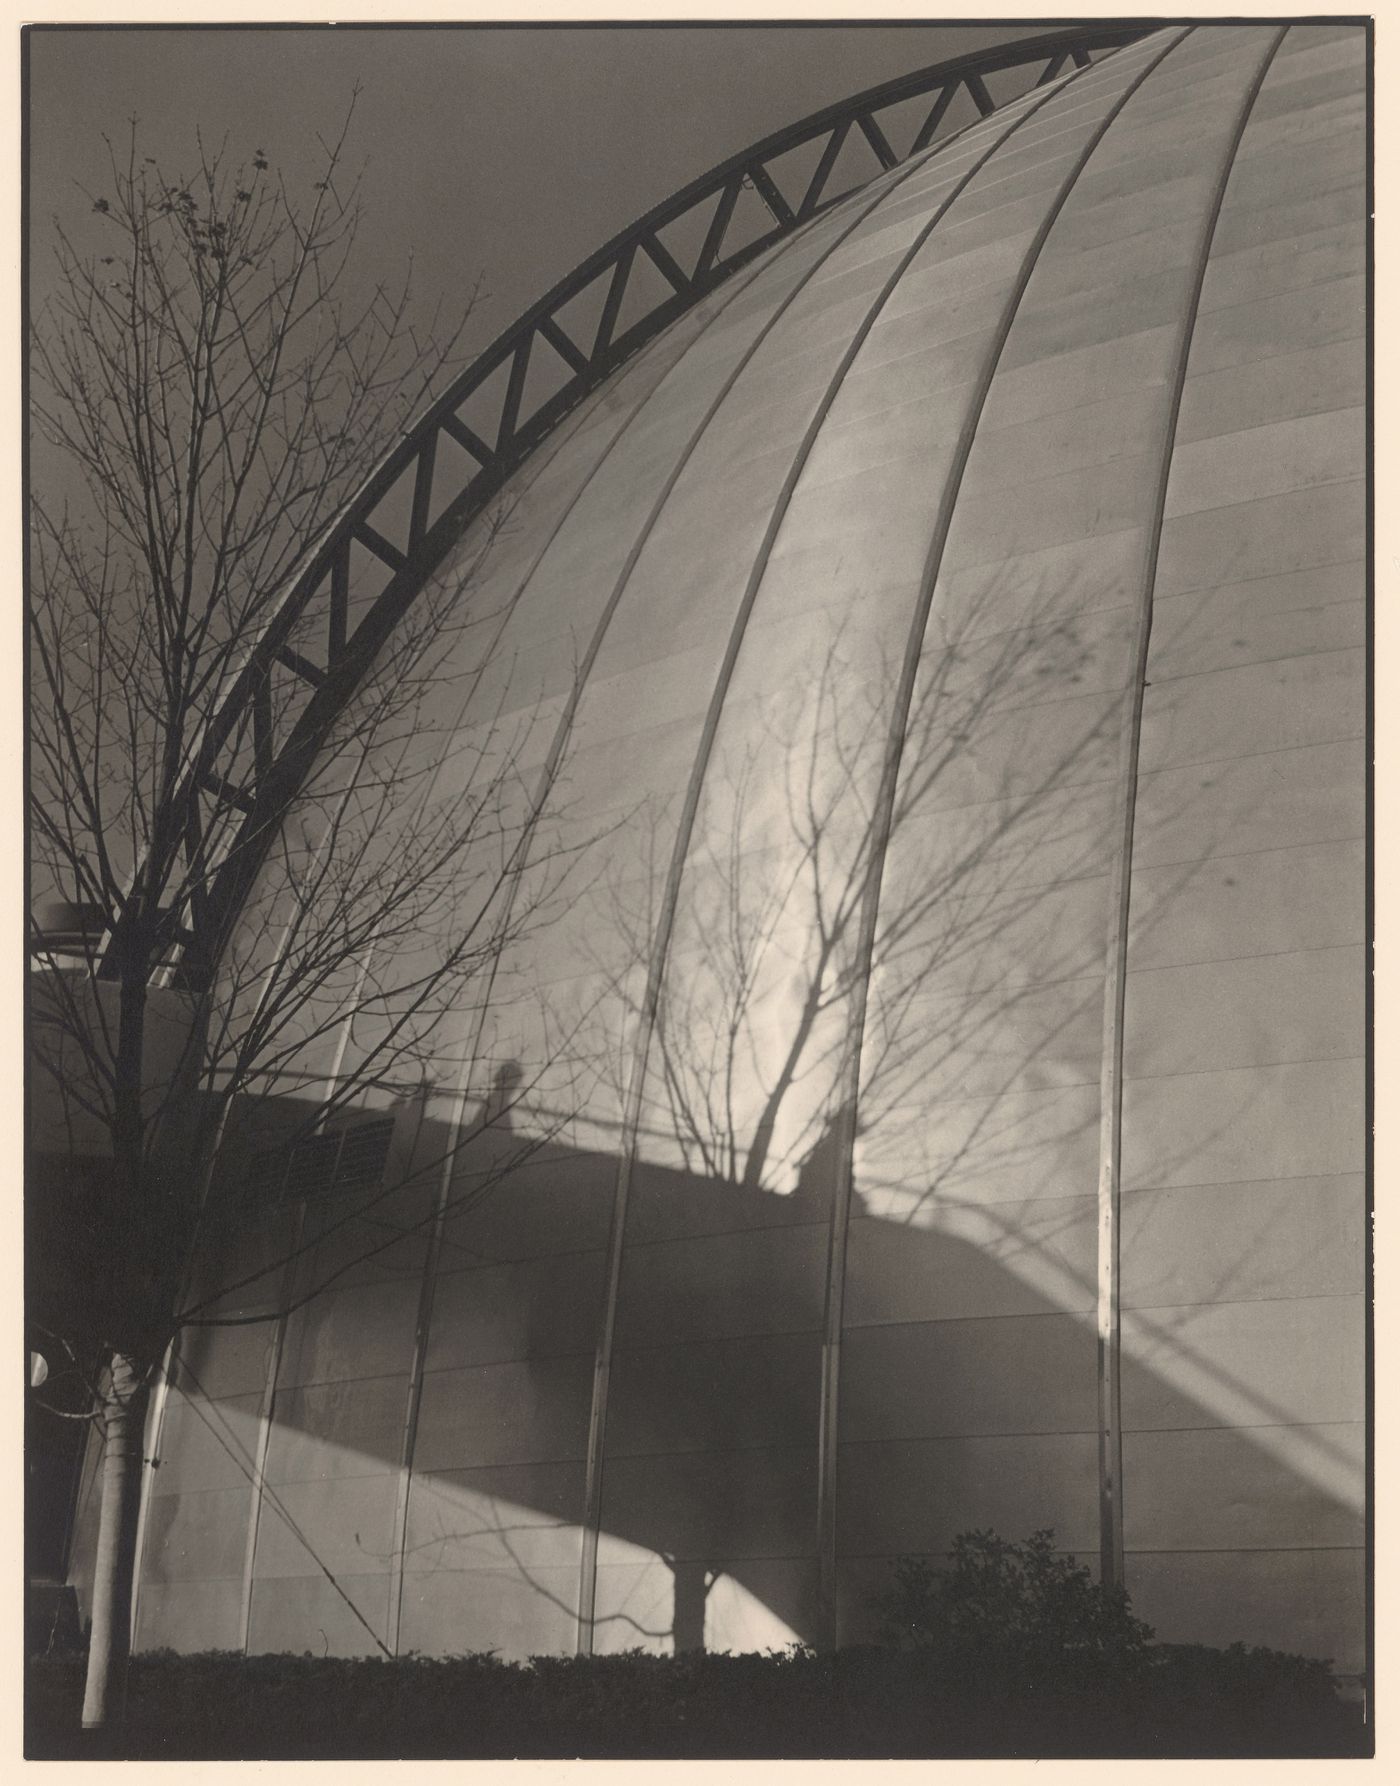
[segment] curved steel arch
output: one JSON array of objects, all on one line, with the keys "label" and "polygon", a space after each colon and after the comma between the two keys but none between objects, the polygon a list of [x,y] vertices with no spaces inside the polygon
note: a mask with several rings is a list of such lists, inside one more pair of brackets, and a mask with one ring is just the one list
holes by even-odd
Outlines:
[{"label": "curved steel arch", "polygon": [[[986,77],[1005,72],[1022,73],[1014,98],[1147,33],[1151,26],[1092,23],[978,51],[899,77],[810,115],[713,168],[601,247],[501,334],[404,433],[312,552],[209,723],[177,800],[179,829],[192,862],[212,827],[241,811],[234,843],[194,911],[168,914],[168,949],[183,949],[182,982],[204,983],[261,864],[262,854],[341,712],[400,618],[472,520],[568,412],[656,334],[743,265],[857,187],[831,188],[837,162],[848,141],[864,140],[872,179],[935,143],[955,98],[965,90],[982,118],[998,108]],[[532,410],[522,414],[532,354],[543,341],[567,376]],[[880,114],[922,96],[930,107],[908,147],[898,154],[880,125]],[[352,549],[365,549],[377,583],[353,632],[348,621]],[[711,206],[699,253],[686,268],[660,238],[662,229],[704,216]],[[666,288],[628,328],[617,332],[625,300],[638,295],[636,268],[644,257]],[[580,347],[561,315],[590,288],[603,300],[590,343]],[[445,491],[435,458],[444,434],[465,449],[477,468]],[[459,411],[507,366],[485,435],[465,421]],[[325,614],[325,659],[317,664],[291,642],[319,606]],[[757,195],[768,221],[747,238],[734,219],[745,187]],[[796,187],[780,159],[820,140],[816,167]],[[271,680],[278,665],[298,678],[298,698],[274,715]],[[408,523],[385,518],[412,479]],[[102,973],[116,972],[121,921],[105,949]]]}]

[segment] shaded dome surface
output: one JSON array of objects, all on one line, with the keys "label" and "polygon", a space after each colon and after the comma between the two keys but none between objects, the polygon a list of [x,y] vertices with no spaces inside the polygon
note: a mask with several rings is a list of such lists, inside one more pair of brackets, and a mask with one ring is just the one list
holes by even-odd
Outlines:
[{"label": "shaded dome surface", "polygon": [[[501,961],[490,1009],[463,1011],[427,1121],[450,1132],[505,1062],[523,1087],[508,1126],[542,1143],[489,1197],[446,1202],[439,1235],[394,1269],[360,1269],[266,1337],[203,1336],[171,1398],[147,1517],[138,1634],[142,1646],[361,1649],[538,1651],[855,1639],[894,1556],[941,1552],[959,1530],[1043,1528],[1122,1579],[1163,1638],[1276,1643],[1360,1668],[1363,1625],[1363,788],[1365,573],[1365,33],[1355,26],[1168,28],[1032,93],[831,207],[690,309],[551,433],[437,578],[478,616],[461,643],[478,671],[448,775],[509,762],[537,844],[517,898],[547,913]],[[202,1439],[210,1406],[262,1462],[293,1530]]]}]

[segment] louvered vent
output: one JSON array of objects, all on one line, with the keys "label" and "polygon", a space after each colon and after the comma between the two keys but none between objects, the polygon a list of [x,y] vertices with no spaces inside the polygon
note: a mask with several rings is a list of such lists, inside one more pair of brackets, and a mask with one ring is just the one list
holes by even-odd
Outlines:
[{"label": "louvered vent", "polygon": [[255,1155],[249,1166],[246,1201],[261,1207],[279,1207],[290,1202],[310,1201],[376,1189],[382,1181],[394,1122],[390,1116],[304,1137],[289,1145]]}]

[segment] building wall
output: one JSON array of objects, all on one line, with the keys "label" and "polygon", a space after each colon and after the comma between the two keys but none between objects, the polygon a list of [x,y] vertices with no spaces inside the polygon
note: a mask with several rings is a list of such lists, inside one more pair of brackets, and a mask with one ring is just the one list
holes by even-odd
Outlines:
[{"label": "building wall", "polygon": [[[857,1637],[893,1556],[942,1552],[958,1530],[1054,1528],[1062,1548],[1094,1558],[1110,1486],[1135,1605],[1168,1638],[1267,1642],[1362,1663],[1364,34],[1354,26],[1170,28],[1023,99],[832,208],[692,310],[567,421],[520,474],[504,527],[469,538],[438,590],[462,586],[472,693],[440,692],[459,743],[438,784],[509,761],[520,825],[542,792],[535,861],[513,896],[536,919],[444,1039],[440,1087],[399,1117],[397,1155],[413,1182],[299,1259],[297,1285],[313,1288],[388,1220],[403,1237],[279,1323],[201,1331],[167,1402],[147,1517],[138,1642],[189,1647],[569,1650],[581,1615],[595,1647],[760,1647],[835,1629]],[[444,1167],[506,1062],[510,1109]],[[1098,1336],[1108,1293],[1120,1303],[1117,1398]]]}]

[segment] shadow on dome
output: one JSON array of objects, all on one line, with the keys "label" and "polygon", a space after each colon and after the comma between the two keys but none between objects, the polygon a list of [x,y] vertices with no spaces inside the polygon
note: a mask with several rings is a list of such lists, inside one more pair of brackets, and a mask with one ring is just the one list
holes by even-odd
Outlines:
[{"label": "shadow on dome", "polygon": [[[507,1111],[457,1163],[479,1188],[443,1233],[416,1417],[411,1490],[400,1471],[426,1245],[411,1184],[355,1216],[329,1202],[312,1208],[297,1293],[327,1284],[277,1325],[189,1328],[182,1337],[148,1515],[139,1643],[197,1648],[213,1613],[237,1610],[268,1370],[276,1368],[276,1399],[260,1443],[263,1474],[247,1638],[250,1649],[372,1650],[396,1631],[399,1651],[536,1653],[572,1649],[576,1637],[590,1403],[616,1157],[548,1143],[515,1156]],[[826,1252],[830,1141],[820,1140],[789,1195],[650,1163],[639,1169],[618,1300],[602,1472],[594,1647],[755,1649],[817,1636],[816,1488],[824,1281],[803,1266]],[[843,1642],[869,1635],[868,1604],[896,1554],[943,1554],[957,1531],[991,1525],[1012,1536],[1050,1524],[1066,1549],[1090,1558],[1097,1549],[1096,1372],[1092,1223],[1051,1200],[1037,1229],[1020,1206],[948,1204],[931,1185],[912,1219],[895,1219],[858,1194],[853,1216],[841,1386],[838,1508]],[[1129,1587],[1164,1637],[1268,1640],[1275,1589],[1257,1581],[1259,1556],[1291,1514],[1294,1546],[1357,1543],[1348,1467],[1321,1435],[1310,1453],[1274,1444],[1296,1414],[1193,1350],[1166,1308],[1146,1310],[1124,1346]],[[1218,1454],[1191,1482],[1150,1479],[1153,1437],[1170,1431],[1214,1434]],[[1197,1605],[1201,1551],[1217,1570],[1214,1604]],[[1172,1592],[1170,1542],[1179,1548],[1183,1592]],[[447,1141],[424,1125],[415,1152]],[[276,1219],[262,1238],[286,1250]]]}]

